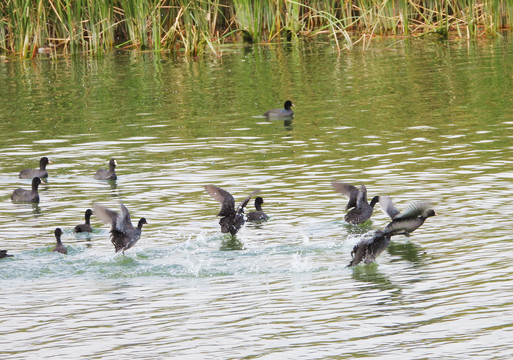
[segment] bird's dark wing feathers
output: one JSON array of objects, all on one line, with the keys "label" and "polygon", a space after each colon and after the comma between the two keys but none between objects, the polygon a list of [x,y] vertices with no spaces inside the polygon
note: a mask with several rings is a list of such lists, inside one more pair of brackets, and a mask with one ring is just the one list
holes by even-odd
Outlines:
[{"label": "bird's dark wing feathers", "polygon": [[94,204],[93,210],[96,216],[101,220],[107,224],[111,225],[113,227],[111,228],[116,228],[116,224],[119,216],[116,212],[109,209],[108,209],[102,205],[98,204]]},{"label": "bird's dark wing feathers", "polygon": [[396,219],[395,218],[399,213],[399,212],[391,200],[390,197],[386,196],[380,196],[379,201],[382,211],[392,219]]},{"label": "bird's dark wing feathers", "polygon": [[333,181],[332,184],[333,188],[338,192],[339,192],[344,195],[349,199],[347,204],[346,206],[346,210],[347,210],[353,207],[356,207],[359,190],[354,186],[349,184]]},{"label": "bird's dark wing feathers", "polygon": [[239,205],[237,209],[237,213],[243,212],[243,210],[246,206],[252,197],[253,196],[259,193],[259,190],[255,190],[242,201]]},{"label": "bird's dark wing feathers", "polygon": [[218,215],[223,216],[227,215],[230,213],[235,211],[235,201],[232,195],[228,192],[218,187],[211,185],[206,185],[205,188],[206,190],[211,196],[213,198],[221,204],[221,208]]},{"label": "bird's dark wing feathers", "polygon": [[124,204],[120,202],[121,212],[121,216],[118,216],[116,224],[116,228],[121,231],[125,231],[125,230],[133,227],[131,220],[130,214],[128,210],[124,205]]},{"label": "bird's dark wing feathers", "polygon": [[414,218],[423,215],[428,209],[432,208],[432,204],[428,202],[420,201],[416,201],[407,205],[406,209],[401,213],[394,218],[394,220],[404,219],[409,218]]}]

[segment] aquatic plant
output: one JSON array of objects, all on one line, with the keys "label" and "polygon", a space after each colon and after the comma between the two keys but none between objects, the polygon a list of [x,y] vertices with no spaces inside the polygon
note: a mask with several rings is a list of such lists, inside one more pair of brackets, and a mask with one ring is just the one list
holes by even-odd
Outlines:
[{"label": "aquatic plant", "polygon": [[14,54],[26,58],[35,56],[39,50],[55,55],[62,52],[84,53],[99,57],[110,48],[181,52],[195,56],[206,50],[219,55],[222,44],[230,42],[265,42],[327,36],[333,40],[338,50],[349,49],[360,40],[369,46],[371,39],[377,36],[419,36],[434,35],[441,38],[458,37],[469,39],[485,36],[497,36],[505,29],[510,29],[513,21],[513,2],[494,0],[353,0],[347,1],[329,0],[125,0],[5,0],[0,3],[0,52]]}]

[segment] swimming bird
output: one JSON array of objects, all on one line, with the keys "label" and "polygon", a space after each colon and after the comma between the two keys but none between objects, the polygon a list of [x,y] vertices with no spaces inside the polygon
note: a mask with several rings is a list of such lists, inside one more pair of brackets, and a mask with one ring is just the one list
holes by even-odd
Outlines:
[{"label": "swimming bird", "polygon": [[377,230],[372,233],[372,236],[366,235],[361,241],[356,244],[351,252],[352,259],[348,265],[348,267],[357,266],[362,260],[367,264],[374,262],[377,256],[378,256],[389,246],[392,233],[388,230],[384,230]]},{"label": "swimming bird", "polygon": [[435,211],[431,208],[431,204],[429,202],[417,201],[410,203],[402,213],[398,211],[388,196],[380,196],[380,206],[384,213],[388,215],[393,220],[386,226],[385,230],[390,232],[393,235],[402,234],[408,236],[423,224],[428,217],[437,215]]},{"label": "swimming bird", "polygon": [[117,176],[115,172],[115,167],[118,165],[115,159],[111,159],[109,162],[109,170],[104,169],[102,168],[98,170],[97,171],[94,176],[95,179],[100,180],[116,180]]},{"label": "swimming bird", "polygon": [[130,214],[127,208],[120,201],[121,214],[111,210],[99,204],[95,204],[93,208],[94,214],[104,222],[111,225],[111,229],[110,231],[112,244],[115,246],[115,252],[124,251],[132,247],[140,239],[143,224],[147,224],[146,218],[141,218],[138,223],[137,227],[133,226],[131,221]]},{"label": "swimming bird", "polygon": [[21,189],[23,188],[18,188],[14,190],[10,198],[15,202],[34,203],[38,203],[40,200],[38,192],[38,186],[41,184],[45,184],[39,177],[35,177],[32,181],[32,185],[31,190]]},{"label": "swimming bird", "polygon": [[58,252],[63,254],[67,254],[67,248],[62,244],[61,239],[62,231],[60,228],[56,228],[54,232],[56,239],[56,245],[53,249],[52,252]]},{"label": "swimming bird", "polygon": [[264,113],[264,116],[269,117],[289,117],[293,116],[293,111],[290,109],[295,105],[289,100],[287,100],[284,104],[284,108],[282,109],[271,109]]},{"label": "swimming bird", "polygon": [[84,224],[80,224],[76,226],[75,225],[74,231],[75,233],[84,232],[92,232],[92,228],[90,224],[90,218],[93,213],[91,209],[87,209],[85,212],[85,222]]},{"label": "swimming bird", "polygon": [[359,189],[352,185],[334,181],[332,183],[333,188],[344,195],[349,199],[345,209],[347,210],[351,209],[344,217],[345,221],[352,224],[360,224],[370,219],[373,213],[374,206],[379,200],[379,196],[374,196],[369,204],[367,201],[367,191],[365,186],[361,185]]},{"label": "swimming bird", "polygon": [[7,251],[9,250],[0,250],[0,259],[2,258],[9,257],[13,257],[13,255],[7,254]]},{"label": "swimming bird", "polygon": [[48,177],[48,173],[46,169],[47,164],[52,164],[52,162],[46,157],[42,157],[40,160],[40,168],[38,169],[26,169],[22,170],[19,174],[19,178],[33,178],[37,177],[42,178],[46,178]]},{"label": "swimming bird", "polygon": [[235,201],[232,195],[226,191],[218,187],[211,185],[206,185],[205,188],[208,193],[221,204],[221,208],[217,216],[222,217],[219,221],[222,233],[230,233],[233,237],[245,223],[244,214],[244,209],[253,195],[259,192],[258,190],[254,191],[240,203],[237,209],[235,209]]},{"label": "swimming bird", "polygon": [[265,221],[269,220],[267,214],[263,211],[261,206],[264,202],[262,197],[256,197],[255,200],[254,205],[256,209],[256,211],[252,211],[248,213],[246,217],[248,221]]}]

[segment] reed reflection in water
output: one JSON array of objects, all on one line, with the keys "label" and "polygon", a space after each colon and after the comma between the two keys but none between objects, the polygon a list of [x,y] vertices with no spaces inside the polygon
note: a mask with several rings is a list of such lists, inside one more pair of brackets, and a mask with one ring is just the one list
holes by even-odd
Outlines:
[{"label": "reed reflection in water", "polygon": [[[0,62],[0,131],[0,200],[0,246],[15,257],[0,260],[0,310],[2,359],[83,357],[88,358],[320,358],[359,357],[388,358],[510,358],[513,351],[509,341],[513,320],[509,215],[513,213],[511,162],[511,100],[508,96],[513,73],[504,64],[512,45],[501,41],[473,46],[434,43],[386,44],[381,51],[345,54],[337,58],[329,49],[303,44],[297,46],[234,48],[222,60],[176,61],[148,54],[117,54],[93,61],[75,58],[27,63],[14,61]],[[375,264],[347,269],[351,250],[366,232],[384,227],[391,220],[377,208],[368,227],[349,227],[343,220],[346,200],[330,187],[333,180],[366,186],[370,194],[389,195],[400,209],[413,200],[430,200],[438,213],[408,238],[397,235]],[[139,242],[123,255],[114,253],[108,230],[93,214],[91,235],[73,234],[72,228],[83,221],[83,212],[97,202],[116,209],[121,199],[135,219],[148,218]],[[220,233],[217,215],[220,206],[203,190],[206,183],[226,188],[238,200],[259,188],[270,221],[259,224],[246,224],[234,239]],[[8,197],[16,187],[27,187],[30,180],[18,179],[18,172],[47,155],[53,162],[38,205],[13,204]],[[293,99],[295,116],[290,123],[257,118],[267,109],[280,106],[285,98]],[[92,175],[114,156],[118,163],[116,182],[96,181]],[[68,256],[52,253],[55,227],[61,227]]]}]

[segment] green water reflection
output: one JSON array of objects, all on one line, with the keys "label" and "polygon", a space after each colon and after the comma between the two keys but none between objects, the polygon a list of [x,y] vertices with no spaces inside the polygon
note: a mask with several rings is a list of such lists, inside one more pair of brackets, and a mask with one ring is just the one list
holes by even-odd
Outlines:
[{"label": "green water reflection", "polygon": [[[476,348],[489,358],[510,358],[509,333],[501,331],[512,323],[510,249],[513,184],[511,172],[513,115],[511,41],[506,38],[472,44],[406,40],[385,41],[371,50],[337,54],[329,46],[307,43],[226,48],[223,58],[176,59],[153,53],[113,53],[96,60],[77,56],[29,61],[0,60],[0,248],[16,256],[0,263],[0,275],[7,284],[0,298],[1,314],[19,313],[15,321],[0,317],[0,334],[12,359],[24,348],[26,357],[48,357],[58,354],[40,344],[55,344],[55,334],[66,334],[57,345],[66,355],[80,344],[98,346],[95,357],[190,357],[193,348],[197,357],[240,358],[279,353],[284,358],[339,358],[365,354],[419,358],[470,357]],[[439,216],[429,220],[409,238],[397,236],[375,264],[349,269],[350,251],[365,232],[384,227],[391,220],[377,208],[370,222],[359,228],[344,225],[346,199],[331,188],[333,179],[366,186],[370,196],[388,194],[400,210],[413,200],[431,200]],[[119,198],[126,204],[134,219],[148,218],[139,242],[124,255],[115,254],[109,239],[109,228],[92,215],[93,233],[84,238],[70,231],[83,220],[84,210],[98,202],[117,209]],[[271,221],[257,225],[248,224],[233,238],[221,235],[218,223],[219,205],[203,190],[206,184],[221,186],[238,199],[259,188]],[[35,166],[43,154],[50,158],[48,185],[42,186],[38,207],[14,204],[9,200],[13,189],[29,184],[17,176],[20,169]],[[287,98],[295,103],[293,121],[268,120],[260,116],[268,109],[280,107]],[[116,157],[118,180],[110,183],[93,179],[94,172]],[[64,229],[63,241],[70,250],[66,258],[50,253],[55,227]],[[112,329],[127,329],[127,336],[113,342]],[[133,306],[119,307],[117,298],[130,299]],[[64,314],[56,319],[53,304]],[[436,346],[423,345],[428,337]],[[467,340],[481,347],[467,347]]]}]

